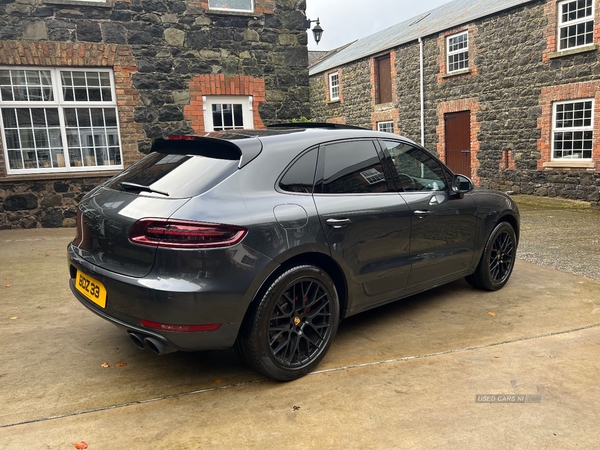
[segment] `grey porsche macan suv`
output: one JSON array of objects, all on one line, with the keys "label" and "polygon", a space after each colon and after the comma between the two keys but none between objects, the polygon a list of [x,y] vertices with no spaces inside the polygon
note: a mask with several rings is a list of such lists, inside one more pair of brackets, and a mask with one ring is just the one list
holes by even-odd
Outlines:
[{"label": "grey porsche macan suv", "polygon": [[251,367],[277,380],[293,380],[313,370],[329,349],[341,318],[465,277],[471,285],[487,290],[498,290],[509,280],[515,260],[519,231],[519,213],[512,199],[500,192],[476,189],[467,177],[453,174],[445,165],[414,142],[392,134],[313,123],[309,126],[216,132],[201,137],[177,136],[156,140],[149,155],[87,194],[78,205],[77,236],[68,247],[71,289],[82,305],[126,331],[136,345],[159,353],[234,348]]}]

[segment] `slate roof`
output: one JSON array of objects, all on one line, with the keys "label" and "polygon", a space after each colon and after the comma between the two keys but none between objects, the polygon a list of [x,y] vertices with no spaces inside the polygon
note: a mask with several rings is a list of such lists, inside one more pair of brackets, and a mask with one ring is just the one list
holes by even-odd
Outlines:
[{"label": "slate roof", "polygon": [[308,70],[311,76],[398,46],[449,29],[456,27],[499,12],[540,0],[454,0],[446,4],[354,42],[345,48],[315,64]]}]

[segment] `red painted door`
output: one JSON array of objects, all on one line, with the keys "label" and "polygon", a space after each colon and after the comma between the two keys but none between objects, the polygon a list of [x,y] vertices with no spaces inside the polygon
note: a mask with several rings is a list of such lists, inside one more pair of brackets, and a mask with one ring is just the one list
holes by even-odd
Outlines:
[{"label": "red painted door", "polygon": [[471,141],[470,134],[470,111],[464,111],[460,112],[450,113],[444,115],[445,125],[445,135],[446,163],[454,173],[461,174],[471,177],[471,150],[470,145]]}]

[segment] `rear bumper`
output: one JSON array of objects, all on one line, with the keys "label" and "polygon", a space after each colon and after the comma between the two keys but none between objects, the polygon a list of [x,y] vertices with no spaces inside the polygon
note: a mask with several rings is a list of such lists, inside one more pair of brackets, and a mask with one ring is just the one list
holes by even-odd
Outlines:
[{"label": "rear bumper", "polygon": [[112,323],[122,330],[128,333],[135,333],[144,337],[152,337],[162,342],[165,346],[174,350],[183,351],[194,351],[226,349],[231,347],[235,341],[239,329],[240,323],[223,323],[220,328],[214,331],[181,333],[171,332],[158,332],[152,329],[141,326],[138,319],[136,324],[119,319],[111,315],[88,300],[78,292],[74,285],[74,280],[70,279],[69,284],[72,292],[82,305],[100,317]]},{"label": "rear bumper", "polygon": [[[77,299],[89,310],[127,332],[157,339],[168,348],[185,351],[217,350],[231,347],[234,343],[249,303],[248,292],[254,277],[246,272],[240,275],[234,267],[229,267],[221,274],[219,279],[201,279],[192,281],[165,274],[151,274],[142,278],[129,277],[111,272],[91,264],[78,256],[70,244],[68,250],[68,263],[71,277],[69,283],[71,290]],[[103,284],[107,292],[106,308],[102,308],[89,300],[75,288],[75,278],[77,270],[95,279]],[[164,324],[179,325],[219,324],[219,328],[213,331],[187,332],[174,332],[145,327],[141,324],[141,319]],[[224,282],[228,282],[228,288],[223,290]]]}]

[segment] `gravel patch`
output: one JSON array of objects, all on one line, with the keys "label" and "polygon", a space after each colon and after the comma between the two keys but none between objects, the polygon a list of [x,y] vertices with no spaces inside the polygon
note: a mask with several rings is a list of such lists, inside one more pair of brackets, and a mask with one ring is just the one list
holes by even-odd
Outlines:
[{"label": "gravel patch", "polygon": [[600,210],[591,208],[588,203],[582,202],[522,195],[516,195],[512,197],[519,207],[521,215],[521,235],[517,255],[519,259],[591,279],[600,281]]}]

